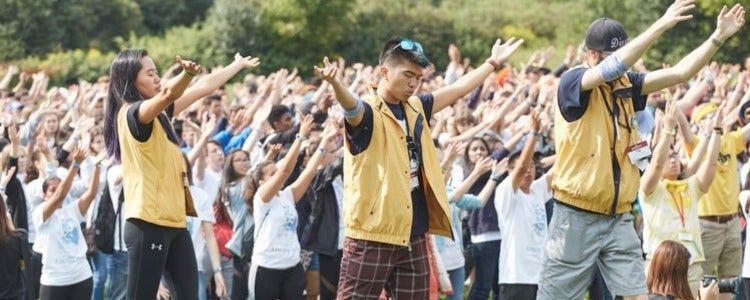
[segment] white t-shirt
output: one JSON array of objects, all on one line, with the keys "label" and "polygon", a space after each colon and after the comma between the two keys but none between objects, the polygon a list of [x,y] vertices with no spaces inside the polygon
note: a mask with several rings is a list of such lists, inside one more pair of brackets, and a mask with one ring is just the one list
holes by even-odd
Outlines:
[{"label": "white t-shirt", "polygon": [[271,269],[286,269],[294,266],[300,262],[300,246],[297,235],[298,217],[292,192],[289,186],[274,197],[267,203],[263,203],[258,194],[256,194],[253,200],[254,206],[254,216],[256,217],[255,232],[255,243],[252,258],[252,264]]},{"label": "white t-shirt", "polygon": [[342,178],[343,176],[339,175],[333,180],[332,184],[336,198],[337,202],[338,210],[339,225],[338,236],[338,249],[342,251],[345,237],[345,233],[343,213],[343,204],[344,186]]},{"label": "white t-shirt", "polygon": [[511,178],[506,179],[497,187],[495,195],[495,206],[498,216],[498,224],[501,231],[505,233],[500,252],[499,265],[500,270],[498,282],[502,284],[538,284],[544,258],[544,248],[546,243],[547,233],[545,202],[552,197],[552,191],[548,187],[547,176],[543,176],[532,183],[530,187],[530,193],[526,194],[519,189],[513,191]]},{"label": "white t-shirt", "polygon": [[33,213],[34,223],[37,227],[37,240],[33,247],[34,251],[42,253],[42,272],[40,280],[41,284],[49,286],[62,286],[75,284],[92,277],[92,272],[86,257],[87,246],[80,225],[84,220],[76,200],[54,211],[47,220],[43,222],[43,210],[41,205],[36,208]]},{"label": "white t-shirt", "polygon": [[118,178],[122,176],[122,168],[120,164],[114,165],[109,168],[106,176],[113,208],[115,212],[115,215],[118,220],[115,224],[114,233],[114,251],[127,251],[127,249],[124,240],[124,230],[125,220],[124,213],[125,206],[124,204],[119,208],[124,210],[118,214],[119,198],[123,190],[122,180],[120,180],[119,184],[115,184]]},{"label": "white t-shirt", "polygon": [[213,208],[212,203],[209,199],[206,192],[195,186],[190,186],[190,190],[198,216],[197,218],[188,216],[187,219],[187,229],[189,230],[193,244],[196,257],[196,261],[198,265],[198,271],[203,271],[203,265],[202,263],[205,253],[204,249],[206,244],[202,229],[201,223],[204,221],[214,224],[216,223],[213,213]]},{"label": "white t-shirt", "polygon": [[[206,193],[208,198],[212,203],[216,198],[219,191],[221,185],[222,175],[221,171],[217,172],[212,172],[209,168],[205,168],[204,175],[202,180],[195,180],[195,185],[200,188]],[[196,174],[196,168],[193,168],[193,174]]]}]

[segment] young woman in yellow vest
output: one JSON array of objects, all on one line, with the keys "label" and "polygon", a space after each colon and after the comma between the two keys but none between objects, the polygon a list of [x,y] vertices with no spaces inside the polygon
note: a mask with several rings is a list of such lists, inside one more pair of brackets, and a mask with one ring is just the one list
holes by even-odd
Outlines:
[{"label": "young woman in yellow vest", "polygon": [[[277,165],[269,161],[261,162],[253,172],[254,181],[257,187],[253,194],[254,217],[255,221],[254,234],[255,238],[248,281],[249,299],[304,299],[305,278],[300,255],[301,249],[297,233],[298,223],[298,214],[294,205],[304,196],[324,158],[325,147],[318,147],[297,179],[286,187],[285,185],[295,168],[302,144],[309,136],[314,117],[310,114],[301,119],[300,130],[283,160]],[[334,122],[328,122],[319,145],[327,145],[339,130]]]},{"label": "young woman in yellow vest", "polygon": [[123,231],[128,253],[128,272],[127,295],[128,299],[155,299],[162,272],[174,286],[179,299],[198,299],[198,279],[193,247],[186,223],[186,215],[197,216],[187,184],[185,168],[177,137],[170,123],[170,118],[180,113],[196,101],[210,94],[241,70],[258,66],[258,59],[236,54],[233,62],[224,68],[204,76],[188,87],[201,68],[198,64],[177,57],[177,61],[184,70],[168,82],[162,83],[155,65],[145,50],[124,50],[115,57],[110,70],[110,83],[105,115],[105,139],[108,153],[122,163],[124,203],[123,207],[127,222]]},{"label": "young woman in yellow vest", "polygon": [[[698,202],[701,196],[707,192],[715,176],[715,169],[720,147],[722,110],[717,111],[713,124],[715,128],[711,130],[706,157],[695,174],[681,179],[681,163],[677,151],[669,148],[674,140],[677,114],[680,114],[674,102],[669,102],[662,122],[663,128],[655,146],[652,160],[641,179],[639,196],[644,217],[643,250],[647,255],[646,270],[648,270],[656,248],[664,241],[671,240],[682,244],[690,251],[690,266],[688,270],[688,279],[691,293],[697,296],[704,273],[700,264],[705,260],[703,246],[701,240],[701,230],[698,215]],[[704,153],[695,153],[693,158],[701,159]]]}]

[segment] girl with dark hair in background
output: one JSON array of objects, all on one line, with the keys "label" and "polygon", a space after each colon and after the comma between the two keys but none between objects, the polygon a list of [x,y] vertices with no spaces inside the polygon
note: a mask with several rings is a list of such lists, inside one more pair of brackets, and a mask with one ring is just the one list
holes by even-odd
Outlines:
[{"label": "girl with dark hair in background", "polygon": [[186,215],[197,216],[188,187],[184,163],[176,135],[169,120],[200,99],[210,94],[241,70],[258,66],[258,59],[236,54],[233,62],[224,68],[204,76],[188,89],[192,80],[201,70],[201,66],[193,62],[175,58],[184,71],[162,86],[155,64],[145,50],[124,50],[115,57],[110,70],[110,83],[104,119],[104,132],[108,153],[122,164],[125,217],[127,221],[124,234],[129,258],[127,298],[132,299],[152,299],[156,297],[162,272],[175,289],[179,299],[198,299],[198,278],[193,246],[187,228]]},{"label": "girl with dark hair in background", "polygon": [[650,300],[682,299],[684,300],[691,299],[712,300],[717,299],[719,293],[718,284],[715,280],[707,287],[701,287],[700,292],[700,297],[695,299],[692,294],[688,280],[688,272],[690,260],[690,253],[687,248],[678,242],[668,240],[661,243],[653,253],[651,265],[647,274],[647,284]]}]

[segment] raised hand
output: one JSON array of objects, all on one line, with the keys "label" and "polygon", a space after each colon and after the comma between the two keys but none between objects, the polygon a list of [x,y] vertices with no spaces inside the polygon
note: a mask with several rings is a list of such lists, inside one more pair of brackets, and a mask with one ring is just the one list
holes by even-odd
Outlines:
[{"label": "raised hand", "polygon": [[740,30],[739,29],[743,27],[745,22],[744,15],[745,17],[745,11],[743,7],[738,3],[733,6],[731,10],[726,7],[728,6],[723,6],[722,10],[717,18],[717,26],[716,30],[719,35],[718,39],[719,38],[724,40],[730,37]]},{"label": "raised hand", "polygon": [[472,169],[472,173],[479,174],[483,174],[491,170],[492,170],[494,161],[492,158],[488,157],[484,157],[479,160],[475,165],[473,171]]},{"label": "raised hand", "polygon": [[8,68],[8,73],[12,74],[10,75],[15,75],[19,73],[20,71],[20,70],[17,66],[13,65],[10,65]]},{"label": "raised hand", "polygon": [[325,128],[321,135],[323,141],[324,140],[330,140],[339,133],[339,130],[338,125],[335,121],[331,120],[328,120],[325,124]]},{"label": "raised hand", "polygon": [[505,157],[505,158],[496,163],[493,167],[493,173],[498,174],[503,174],[507,172],[508,171],[508,167],[509,157]]},{"label": "raised hand", "polygon": [[540,111],[537,109],[533,109],[529,117],[529,129],[534,131],[535,132],[539,132],[541,126],[540,117]]},{"label": "raised hand", "polygon": [[16,126],[15,126],[11,124],[5,126],[7,129],[9,141],[10,141],[11,145],[20,145],[20,141],[18,132]]},{"label": "raised hand", "polygon": [[330,62],[328,57],[326,56],[323,61],[325,67],[321,68],[317,66],[314,66],[315,72],[324,80],[330,83],[334,82],[336,80],[336,76],[338,71],[338,67]]},{"label": "raised hand", "polygon": [[260,61],[258,57],[252,58],[254,57],[250,56],[243,57],[239,52],[235,54],[234,58],[235,62],[237,62],[241,63],[244,68],[254,68],[260,65]]},{"label": "raised hand", "polygon": [[686,14],[690,11],[695,8],[695,0],[675,0],[675,2],[669,7],[665,13],[657,22],[663,30],[669,29],[675,26],[679,22],[691,19],[693,16],[690,14]]},{"label": "raised hand", "polygon": [[5,170],[2,175],[2,178],[0,178],[0,188],[4,188],[7,187],[8,184],[12,177],[15,172],[16,168],[15,166]]},{"label": "raised hand", "polygon": [[675,101],[669,101],[666,106],[666,111],[663,116],[662,120],[664,127],[664,129],[670,131],[674,130],[677,121],[676,116],[676,110],[678,110],[676,107]]},{"label": "raised hand", "polygon": [[713,122],[713,128],[719,128],[723,127],[723,123],[724,112],[726,105],[726,101],[722,101],[717,110],[716,111]]},{"label": "raised hand", "polygon": [[312,126],[314,118],[313,118],[312,114],[308,114],[301,120],[300,125],[299,135],[303,136],[304,137],[309,137],[309,136]]},{"label": "raised hand", "polygon": [[512,37],[503,43],[502,44],[500,39],[497,39],[496,43],[493,45],[491,59],[493,59],[498,65],[504,63],[520,46],[520,45],[524,43],[524,39],[517,39],[514,37]]},{"label": "raised hand", "polygon": [[84,159],[88,156],[89,152],[90,151],[86,148],[81,146],[82,145],[77,145],[72,154],[73,156],[73,161],[78,164],[82,163]]},{"label": "raised hand", "polygon": [[202,68],[200,65],[192,61],[187,60],[183,60],[179,55],[177,56],[176,57],[176,63],[180,65],[184,70],[186,73],[194,75],[200,72],[201,72]]}]

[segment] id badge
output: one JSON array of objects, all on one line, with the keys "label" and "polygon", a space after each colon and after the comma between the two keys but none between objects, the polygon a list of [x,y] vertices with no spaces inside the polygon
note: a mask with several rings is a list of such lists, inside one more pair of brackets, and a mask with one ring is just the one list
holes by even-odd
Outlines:
[{"label": "id badge", "polygon": [[410,187],[412,191],[419,187],[418,171],[419,165],[419,164],[415,156],[416,155],[409,155],[411,156],[410,161]]},{"label": "id badge", "polygon": [[638,167],[641,171],[645,171],[648,165],[648,159],[651,155],[651,151],[646,141],[642,141],[628,147],[626,151],[632,163]]}]

